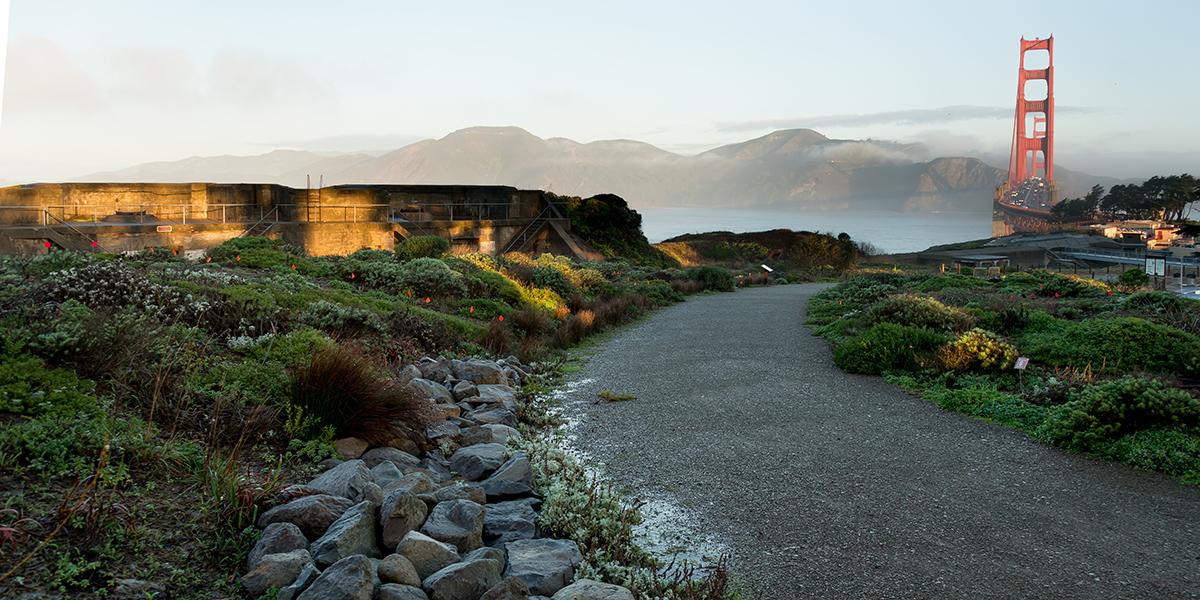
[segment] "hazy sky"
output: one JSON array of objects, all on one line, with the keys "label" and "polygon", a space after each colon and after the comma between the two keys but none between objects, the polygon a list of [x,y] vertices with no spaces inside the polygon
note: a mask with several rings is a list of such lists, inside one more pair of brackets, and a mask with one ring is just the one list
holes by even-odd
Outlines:
[{"label": "hazy sky", "polygon": [[632,137],[678,152],[694,152],[781,128],[809,126],[833,137],[864,137],[927,142],[939,154],[1008,153],[1019,37],[1056,35],[1059,164],[1107,175],[1134,176],[1154,171],[1145,158],[1148,151],[1168,170],[1200,170],[1200,79],[1193,76],[1200,53],[1200,2],[1046,2],[1039,16],[1030,3],[926,2],[604,2],[484,2],[322,1],[12,0],[0,135],[0,180],[55,179],[142,162],[211,154],[255,154],[279,147],[346,150],[390,148],[472,125],[517,125],[543,137],[562,136],[582,141]]}]

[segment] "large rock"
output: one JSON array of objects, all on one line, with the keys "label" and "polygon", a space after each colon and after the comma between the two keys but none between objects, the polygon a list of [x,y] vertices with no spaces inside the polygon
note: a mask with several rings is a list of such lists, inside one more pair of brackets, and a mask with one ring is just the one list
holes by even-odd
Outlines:
[{"label": "large rock", "polygon": [[343,459],[359,459],[368,448],[368,442],[355,437],[348,437],[335,440],[333,444],[336,451]]},{"label": "large rock", "polygon": [[492,473],[505,462],[506,447],[502,444],[486,443],[460,448],[450,457],[450,468],[465,479],[474,481]]},{"label": "large rock", "polygon": [[484,520],[484,506],[468,500],[452,500],[437,504],[421,528],[422,533],[440,541],[452,544],[461,552],[468,552],[481,546]]},{"label": "large rock", "polygon": [[423,580],[435,572],[451,564],[459,562],[460,557],[454,546],[436,540],[416,531],[410,531],[400,542],[396,548],[396,553],[402,555],[407,558],[416,570],[419,577]]},{"label": "large rock", "polygon": [[377,503],[381,500],[381,492],[379,486],[374,483],[371,473],[364,461],[357,459],[344,462],[323,473],[307,484],[305,488],[322,493],[347,498],[356,503],[365,500],[371,500]]},{"label": "large rock", "polygon": [[347,498],[325,494],[319,494],[300,498],[268,510],[259,517],[257,524],[259,528],[265,528],[274,523],[294,523],[308,539],[315,539],[324,534],[327,528],[355,503]]},{"label": "large rock", "polygon": [[319,577],[320,572],[314,564],[308,563],[292,583],[280,589],[276,595],[276,600],[294,600],[314,582]]},{"label": "large rock", "polygon": [[427,595],[420,587],[391,583],[386,583],[379,586],[375,594],[375,600],[429,600]]},{"label": "large rock", "polygon": [[529,590],[527,585],[521,579],[514,577],[507,577],[498,584],[487,591],[479,600],[524,600],[529,598]]},{"label": "large rock", "polygon": [[398,492],[415,494],[430,493],[434,492],[438,487],[426,469],[421,471],[412,471],[408,473],[398,481],[391,482],[385,490],[385,494],[389,495]]},{"label": "large rock", "polygon": [[487,505],[485,510],[484,531],[484,542],[489,545],[500,545],[511,541],[535,538],[537,531],[536,524],[538,515],[533,507],[539,502],[535,499],[523,499],[496,503]]},{"label": "large rock", "polygon": [[523,451],[515,454],[489,477],[480,483],[490,501],[523,496],[532,493],[532,472],[528,457]]},{"label": "large rock", "polygon": [[311,556],[307,550],[300,549],[284,553],[267,554],[261,558],[254,567],[240,579],[241,584],[252,597],[258,597],[271,588],[281,588],[292,583],[300,574],[304,567],[312,562]]},{"label": "large rock", "polygon": [[399,554],[390,554],[380,561],[377,568],[379,578],[382,582],[399,584],[420,587],[421,579],[417,573],[415,568],[407,558]]},{"label": "large rock", "polygon": [[432,400],[438,404],[453,404],[454,400],[453,396],[450,391],[442,384],[422,378],[417,378],[408,383],[409,387],[415,391],[420,397]]},{"label": "large rock", "polygon": [[518,423],[518,419],[514,411],[507,408],[497,407],[491,408],[485,407],[466,414],[464,417],[480,425],[493,424],[500,424],[515,428]]},{"label": "large rock", "polygon": [[476,600],[501,581],[500,565],[494,560],[483,559],[467,562],[460,562],[449,565],[426,578],[422,586],[429,595],[431,600]]},{"label": "large rock", "polygon": [[369,501],[364,501],[347,510],[336,522],[332,523],[324,535],[313,543],[310,549],[317,565],[323,567],[337,562],[346,557],[359,554],[371,557],[380,556],[376,532],[376,506]]},{"label": "large rock", "polygon": [[393,463],[385,461],[375,466],[370,469],[374,481],[385,493],[394,484],[398,482],[404,477],[404,473]]},{"label": "large rock", "polygon": [[563,588],[553,595],[553,600],[633,600],[633,595],[630,590],[620,586],[587,579],[581,579]]},{"label": "large rock", "polygon": [[479,402],[494,404],[498,404],[510,410],[516,410],[516,390],[507,385],[501,384],[486,384],[478,386],[479,398]]},{"label": "large rock", "polygon": [[420,463],[420,459],[409,453],[396,448],[388,447],[380,447],[369,450],[362,455],[362,459],[365,463],[367,467],[372,469],[385,462],[390,462],[402,471],[407,468],[416,466]]},{"label": "large rock", "polygon": [[426,438],[432,441],[436,441],[442,438],[455,437],[461,435],[461,429],[459,425],[446,419],[426,428],[425,432]]},{"label": "large rock", "polygon": [[453,387],[452,392],[455,399],[459,401],[479,395],[478,389],[474,382],[468,381],[458,381]]},{"label": "large rock", "polygon": [[496,560],[500,567],[502,572],[505,568],[507,560],[504,550],[500,548],[490,547],[485,546],[477,549],[462,556],[462,562],[468,562],[473,560],[486,559]]},{"label": "large rock", "polygon": [[531,539],[509,542],[504,545],[509,561],[504,575],[517,577],[525,581],[532,593],[542,595],[551,595],[567,585],[574,578],[574,569],[581,562],[582,557],[577,544],[569,540],[543,539]]},{"label": "large rock", "polygon": [[420,527],[425,520],[428,512],[428,506],[413,494],[401,490],[397,490],[392,492],[386,497],[379,510],[379,519],[382,543],[385,548],[394,549],[408,533]]},{"label": "large rock", "polygon": [[490,423],[479,426],[483,429],[488,430],[491,434],[493,443],[507,444],[510,439],[521,437],[518,430],[511,426],[497,423]]},{"label": "large rock", "polygon": [[469,381],[475,384],[499,384],[504,382],[504,376],[501,368],[496,362],[485,360],[472,360],[462,361],[454,360],[452,364],[454,374],[457,378]]},{"label": "large rock", "polygon": [[269,554],[284,553],[307,548],[309,543],[300,528],[292,523],[284,522],[272,523],[265,528],[255,545],[248,554],[246,564],[247,568],[252,569],[262,557]]},{"label": "large rock", "polygon": [[409,364],[402,368],[397,375],[397,380],[402,384],[406,384],[417,378],[422,377],[422,371],[415,365]]},{"label": "large rock", "polygon": [[453,375],[452,362],[447,359],[436,359],[426,358],[417,364],[423,378],[439,383],[444,382]]},{"label": "large rock", "polygon": [[371,559],[361,555],[354,555],[345,558],[325,569],[309,588],[299,595],[298,600],[372,600],[376,579],[375,567]]},{"label": "large rock", "polygon": [[449,482],[434,493],[435,504],[451,500],[462,499],[469,500],[481,504],[487,504],[486,494],[478,483],[454,482]]}]

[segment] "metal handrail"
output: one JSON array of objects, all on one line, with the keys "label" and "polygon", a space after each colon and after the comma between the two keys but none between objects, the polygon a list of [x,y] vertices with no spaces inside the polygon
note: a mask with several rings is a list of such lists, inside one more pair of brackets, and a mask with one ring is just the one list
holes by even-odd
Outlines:
[{"label": "metal handrail", "polygon": [[520,247],[523,247],[528,241],[528,237],[533,233],[538,231],[551,219],[545,215],[554,207],[551,202],[519,233],[513,236],[506,244],[502,254],[511,252],[517,244],[518,238],[520,238]]},{"label": "metal handrail", "polygon": [[89,241],[91,246],[101,251],[105,250],[99,245],[98,240],[89,236],[72,225],[53,215],[49,215],[48,210],[45,214],[45,218],[44,222],[47,223],[46,227],[49,227],[48,223],[50,218],[57,221],[74,233]]},{"label": "metal handrail", "polygon": [[253,231],[273,216],[275,217],[274,222],[272,222],[272,226],[276,223],[278,223],[278,206],[274,207],[264,215],[260,217],[260,219],[241,233],[238,237],[246,237]]}]

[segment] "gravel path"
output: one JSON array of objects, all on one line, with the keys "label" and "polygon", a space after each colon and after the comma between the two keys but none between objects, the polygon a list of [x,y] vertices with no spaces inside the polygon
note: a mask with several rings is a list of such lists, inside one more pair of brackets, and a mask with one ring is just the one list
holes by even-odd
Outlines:
[{"label": "gravel path", "polygon": [[[876,378],[844,374],[833,365],[827,343],[811,335],[803,324],[804,303],[824,286],[814,284],[760,288],[689,300],[624,329],[593,350],[566,395],[567,412],[579,418],[576,444],[602,464],[607,475],[642,495],[666,495],[690,510],[696,533],[716,536],[732,549],[735,573],[767,598],[1200,598],[1200,491],[1159,476],[1068,454],[1027,439],[1022,433],[943,411]],[[633,401],[591,404],[601,388],[638,396]]]}]

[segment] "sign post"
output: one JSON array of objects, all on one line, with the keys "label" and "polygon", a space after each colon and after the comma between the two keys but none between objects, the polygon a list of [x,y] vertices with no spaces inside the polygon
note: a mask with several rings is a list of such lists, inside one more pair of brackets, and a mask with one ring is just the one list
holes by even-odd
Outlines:
[{"label": "sign post", "polygon": [[1019,386],[1022,393],[1024,392],[1023,387],[1023,373],[1029,363],[1029,358],[1025,357],[1018,357],[1015,362],[1014,369],[1018,370],[1019,378]]}]

